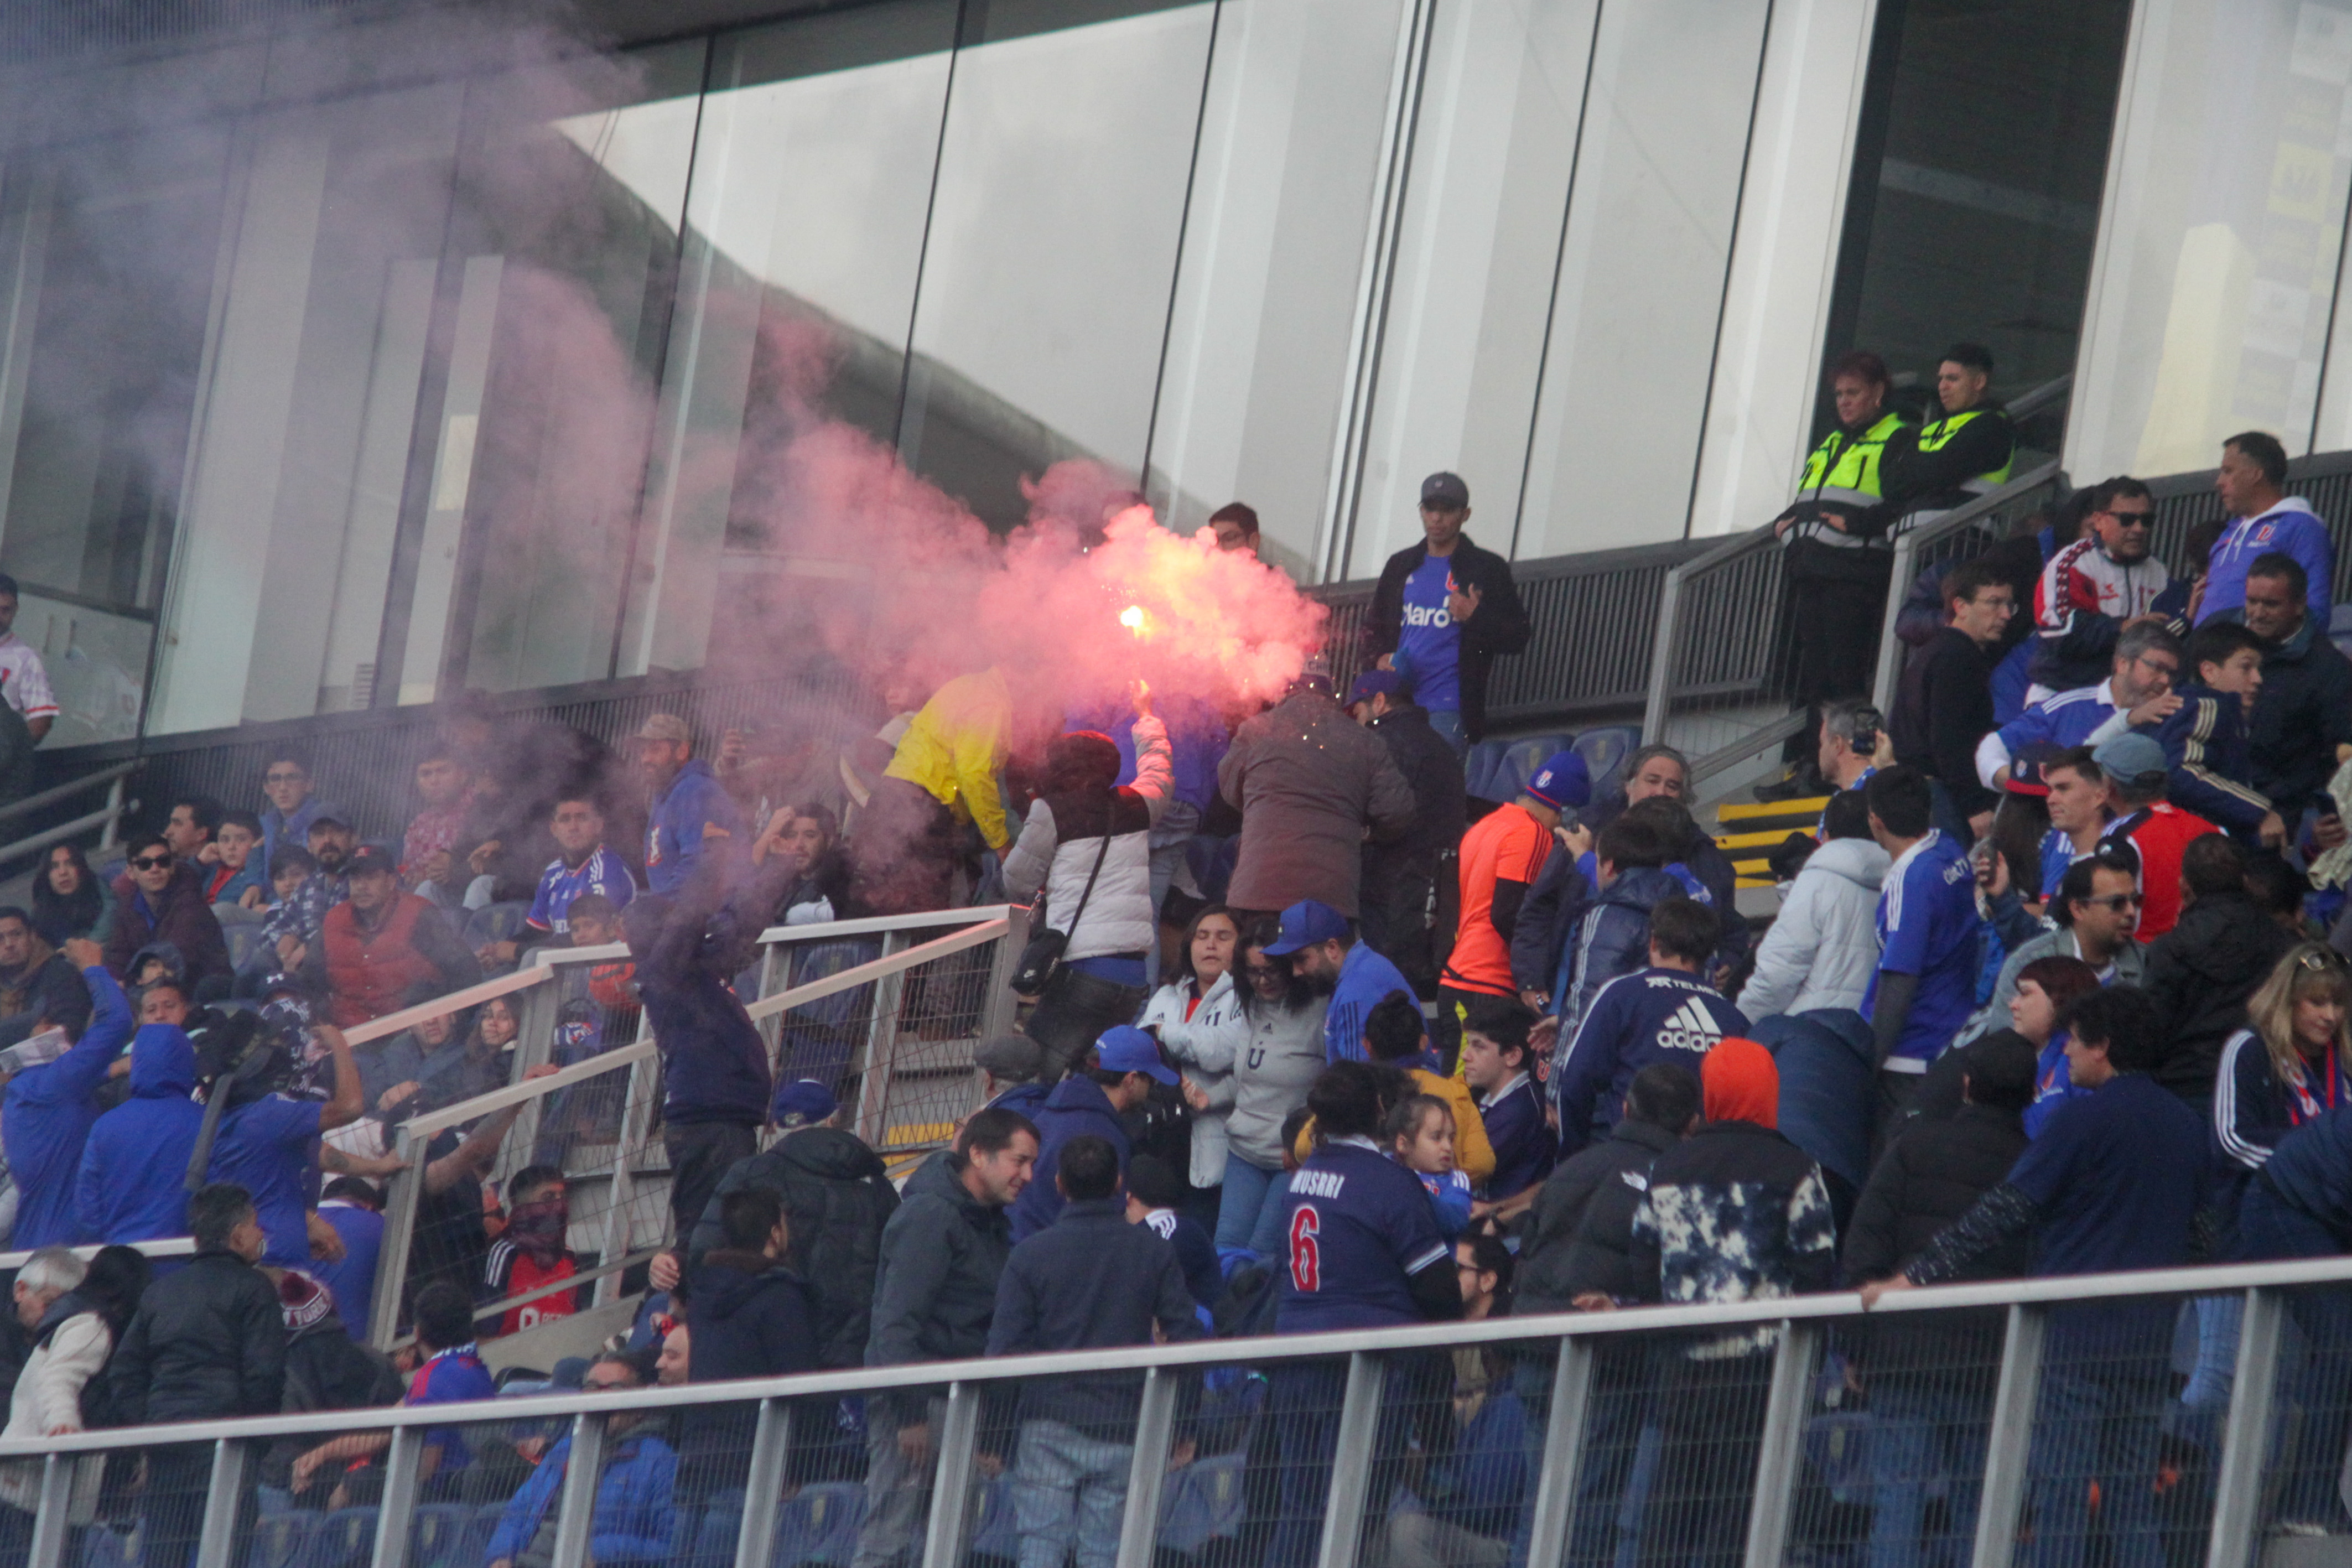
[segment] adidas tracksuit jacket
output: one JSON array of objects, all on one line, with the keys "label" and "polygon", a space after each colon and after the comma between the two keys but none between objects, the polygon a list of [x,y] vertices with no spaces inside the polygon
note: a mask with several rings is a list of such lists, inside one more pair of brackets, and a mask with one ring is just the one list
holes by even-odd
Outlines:
[{"label": "adidas tracksuit jacket", "polygon": [[1651,967],[1612,980],[1595,996],[1555,1071],[1561,1137],[1560,1158],[1566,1159],[1596,1137],[1606,1137],[1621,1117],[1624,1095],[1633,1075],[1654,1061],[1675,1060],[1696,1076],[1706,1052],[1720,1038],[1748,1035],[1748,1020],[1729,1001],[1686,972]]}]

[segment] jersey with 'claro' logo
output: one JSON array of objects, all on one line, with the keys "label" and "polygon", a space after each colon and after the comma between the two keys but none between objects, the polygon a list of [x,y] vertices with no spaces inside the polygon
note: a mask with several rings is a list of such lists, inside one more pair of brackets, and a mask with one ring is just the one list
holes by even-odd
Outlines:
[{"label": "jersey with 'claro' logo", "polygon": [[1613,979],[1597,992],[1565,1054],[1556,1067],[1562,1159],[1609,1131],[1621,1118],[1623,1099],[1633,1075],[1655,1061],[1676,1061],[1696,1075],[1706,1053],[1724,1037],[1747,1036],[1749,1026],[1745,1015],[1717,992],[1684,971],[1652,967]]},{"label": "jersey with 'claro' logo", "polygon": [[1460,634],[1451,616],[1449,595],[1454,589],[1450,557],[1429,557],[1407,578],[1402,590],[1402,607],[1397,654],[1398,666],[1412,672],[1412,700],[1427,710],[1451,711],[1460,709],[1459,674]]},{"label": "jersey with 'claro' logo", "polygon": [[1874,1017],[1879,976],[1887,972],[1917,975],[1917,985],[1900,1036],[1884,1067],[1889,1071],[1921,1072],[1948,1044],[1973,1011],[1979,959],[1979,931],[1973,872],[1964,850],[1933,828],[1894,860],[1882,884],[1876,920],[1882,956],[1866,990],[1861,1011]]},{"label": "jersey with 'claro' logo", "polygon": [[576,868],[570,867],[559,857],[544,868],[526,922],[536,930],[568,935],[568,910],[574,900],[591,891],[607,898],[617,908],[625,906],[635,895],[634,882],[620,858],[601,844]]},{"label": "jersey with 'claro' logo", "polygon": [[1452,1251],[1439,1230],[1428,1196],[1418,1178],[1360,1137],[1330,1140],[1293,1175],[1285,1210],[1286,1258],[1277,1312],[1277,1332],[1293,1333],[1406,1324],[1422,1321],[1407,1283],[1412,1277],[1449,1258]]}]

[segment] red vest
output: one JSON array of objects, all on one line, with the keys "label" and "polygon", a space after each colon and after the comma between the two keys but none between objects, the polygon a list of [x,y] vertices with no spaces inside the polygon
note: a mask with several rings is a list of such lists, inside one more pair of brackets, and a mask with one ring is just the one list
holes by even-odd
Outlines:
[{"label": "red vest", "polygon": [[354,907],[347,901],[330,910],[323,923],[332,1022],[346,1029],[400,1009],[411,988],[421,981],[439,982],[440,971],[414,946],[413,934],[418,918],[431,906],[418,894],[403,893],[381,926],[371,934],[360,926]]}]

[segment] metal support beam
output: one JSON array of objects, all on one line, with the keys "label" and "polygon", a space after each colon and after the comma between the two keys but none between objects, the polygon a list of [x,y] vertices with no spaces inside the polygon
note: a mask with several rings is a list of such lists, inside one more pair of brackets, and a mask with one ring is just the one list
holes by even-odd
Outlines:
[{"label": "metal support beam", "polygon": [[2009,1310],[1990,1426],[1971,1561],[1972,1568],[2009,1568],[2014,1554],[2015,1542],[2022,1508],[2047,1326],[2046,1308],[2013,1304]]},{"label": "metal support beam", "polygon": [[2249,1568],[2254,1563],[2262,1521],[2264,1468],[2275,1404],[2278,1359],[2286,1304],[2282,1291],[2255,1288],[2245,1292],[2232,1387],[2214,1484],[2215,1506],[2207,1560],[2208,1568]]},{"label": "metal support beam", "polygon": [[1562,1339],[1553,1374],[1549,1405],[1536,1496],[1533,1502],[1528,1562],[1532,1564],[1556,1564],[1564,1561],[1585,1457],[1584,1440],[1593,1375],[1593,1350],[1590,1340],[1574,1336]]},{"label": "metal support beam", "polygon": [[593,1519],[604,1443],[606,1416],[583,1412],[573,1417],[567,1464],[562,1485],[556,1537],[552,1549],[551,1568],[586,1568],[593,1532]]},{"label": "metal support beam", "polygon": [[425,1181],[429,1139],[413,1139],[404,1129],[399,1134],[399,1153],[407,1163],[391,1178],[387,1188],[380,1265],[376,1278],[369,1323],[369,1337],[373,1349],[387,1352],[398,1336],[401,1298]]},{"label": "metal support beam", "polygon": [[961,1382],[950,1384],[944,1415],[933,1434],[936,1461],[921,1568],[961,1568],[971,1512],[971,1484],[976,1466],[976,1444],[981,1410],[988,1391],[985,1385]]},{"label": "metal support beam", "polygon": [[239,1439],[216,1439],[196,1553],[194,1568],[230,1568],[236,1558],[236,1535],[239,1504],[246,1491],[250,1445]]},{"label": "metal support beam", "polygon": [[1317,1568],[1356,1568],[1386,1382],[1387,1361],[1378,1353],[1356,1352],[1349,1359]]},{"label": "metal support beam", "polygon": [[410,1426],[394,1431],[385,1458],[383,1487],[379,1505],[377,1531],[370,1568],[406,1568],[415,1510],[419,1498],[425,1429]]},{"label": "metal support beam", "polygon": [[1125,1503],[1116,1568],[1151,1568],[1172,1432],[1178,1379],[1187,1374],[1175,1369],[1151,1368],[1146,1374],[1135,1430],[1129,1479]]},{"label": "metal support beam", "polygon": [[1690,563],[1669,569],[1665,576],[1657,612],[1649,679],[1641,737],[1643,744],[1662,744],[1676,664],[1675,656],[1685,576]]},{"label": "metal support beam", "polygon": [[791,1434],[791,1409],[788,1401],[771,1397],[761,1404],[747,1476],[745,1503],[734,1568],[769,1568],[777,1526]]},{"label": "metal support beam", "polygon": [[32,1539],[26,1568],[62,1568],[68,1531],[72,1488],[80,1456],[51,1453],[45,1458]]},{"label": "metal support beam", "polygon": [[1802,1430],[1810,1401],[1811,1381],[1823,1335],[1819,1323],[1791,1322],[1783,1326],[1775,1355],[1762,1431],[1749,1515],[1746,1558],[1748,1568],[1778,1568],[1783,1563],[1800,1466]]},{"label": "metal support beam", "polygon": [[[635,1243],[631,1223],[637,1162],[648,1156],[654,1103],[660,1094],[661,1067],[658,1057],[648,1056],[635,1062],[627,1070],[614,1165],[607,1187],[601,1257],[608,1260],[627,1256]],[[593,1301],[596,1307],[607,1306],[620,1300],[621,1274],[611,1273],[598,1280]],[[652,1040],[649,1016],[640,1009],[638,1042]],[[683,1236],[671,1238],[682,1247],[688,1238]]]}]

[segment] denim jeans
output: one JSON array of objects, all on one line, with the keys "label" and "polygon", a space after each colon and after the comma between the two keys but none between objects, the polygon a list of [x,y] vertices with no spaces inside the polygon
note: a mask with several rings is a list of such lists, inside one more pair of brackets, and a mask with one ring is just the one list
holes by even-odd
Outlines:
[{"label": "denim jeans", "polygon": [[1221,1255],[1246,1247],[1264,1262],[1282,1254],[1282,1219],[1288,1184],[1287,1173],[1278,1169],[1267,1171],[1234,1153],[1227,1159],[1214,1242]]},{"label": "denim jeans", "polygon": [[2168,1368],[2158,1350],[2138,1356],[2119,1345],[2091,1355],[2062,1360],[2044,1368],[2029,1464],[2036,1532],[2028,1562],[2032,1568],[2069,1568],[2088,1561],[2089,1497],[2093,1482],[2098,1483],[2110,1568],[2159,1568],[2164,1560],[2154,1489],[2158,1470],[2159,1419],[2166,1401]]},{"label": "denim jeans", "polygon": [[[1874,1423],[1869,1451],[1874,1505],[1868,1560],[1870,1568],[1909,1568],[1927,1564],[1957,1568],[1969,1558],[1982,1475],[1987,1420],[1959,1391],[1899,1376],[1874,1380],[1869,1391]],[[1948,1523],[1944,1535],[1922,1541],[1927,1482],[1939,1477],[1948,1482]]]},{"label": "denim jeans", "polygon": [[1458,759],[1465,755],[1467,747],[1466,731],[1462,714],[1458,710],[1428,709],[1426,712],[1429,724],[1450,746]]},{"label": "denim jeans", "polygon": [[1053,1419],[1023,1420],[1013,1479],[1013,1506],[1019,1534],[1019,1568],[1059,1568],[1075,1545],[1076,1568],[1111,1568],[1116,1562],[1133,1455],[1132,1446],[1092,1438],[1075,1426]]}]

